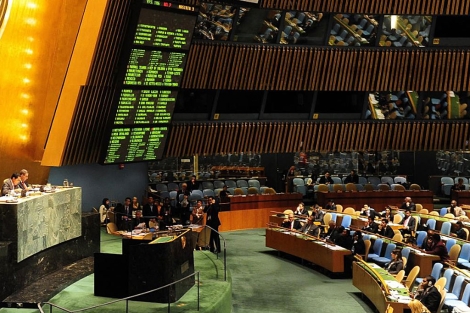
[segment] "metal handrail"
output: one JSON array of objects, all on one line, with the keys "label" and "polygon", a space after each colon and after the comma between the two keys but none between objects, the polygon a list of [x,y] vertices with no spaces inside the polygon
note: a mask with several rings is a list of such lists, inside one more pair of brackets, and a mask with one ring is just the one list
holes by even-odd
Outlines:
[{"label": "metal handrail", "polygon": [[[126,312],[128,312],[128,301],[140,296],[147,294],[169,287],[186,279],[193,276],[197,275],[197,294],[198,292],[197,301],[197,312],[200,308],[200,283],[199,285],[200,277],[200,272],[198,271],[169,284],[141,293],[127,297],[110,301],[102,304],[96,305],[89,307],[76,310],[69,310],[50,302],[37,303],[38,308],[41,313],[45,313],[42,308],[43,305],[50,305],[50,312],[52,312],[52,308],[54,307],[63,311],[70,313],[81,312],[89,310],[108,305],[122,301],[126,301]],[[168,312],[170,312],[170,299],[168,299]]]},{"label": "metal handrail", "polygon": [[[227,274],[226,257],[226,241],[225,239],[218,231],[211,227],[207,225],[204,225],[204,227],[208,227],[209,228],[213,231],[215,231],[218,235],[218,236],[222,238],[224,245],[223,249],[224,255],[224,281],[228,280],[227,279]],[[218,260],[218,253],[221,251],[216,251],[217,258]]]}]

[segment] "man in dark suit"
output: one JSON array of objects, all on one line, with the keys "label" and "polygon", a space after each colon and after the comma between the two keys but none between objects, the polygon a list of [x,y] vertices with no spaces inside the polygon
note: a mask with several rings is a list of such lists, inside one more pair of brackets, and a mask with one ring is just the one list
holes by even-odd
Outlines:
[{"label": "man in dark suit", "polygon": [[297,220],[295,218],[293,213],[290,213],[287,220],[286,220],[282,223],[281,227],[287,228],[291,230],[298,230],[302,228],[301,223]]},{"label": "man in dark suit", "polygon": [[128,230],[132,228],[132,213],[131,198],[127,197],[125,200],[124,204],[119,203],[116,207],[115,211],[117,215],[117,216],[116,220],[119,221],[119,229],[124,230]]},{"label": "man in dark suit", "polygon": [[372,208],[367,205],[369,204],[364,204],[364,206],[361,210],[361,215],[363,216],[372,217],[373,220],[375,220],[377,214],[375,210]]},{"label": "man in dark suit", "polygon": [[207,205],[204,209],[204,211],[207,215],[206,221],[206,225],[212,228],[210,235],[210,242],[209,240],[210,251],[217,253],[221,251],[220,246],[220,240],[218,232],[218,228],[221,224],[218,216],[219,208],[214,198],[208,196]]},{"label": "man in dark suit", "polygon": [[322,211],[320,206],[319,205],[315,205],[314,212],[313,210],[312,215],[314,218],[314,222],[318,222],[323,223],[323,221],[325,213]]},{"label": "man in dark suit", "polygon": [[434,277],[430,276],[426,276],[422,282],[419,286],[414,298],[418,300],[432,313],[436,313],[440,303],[441,299],[441,295],[438,289],[434,285],[436,281]]},{"label": "man in dark suit", "polygon": [[313,221],[314,221],[314,217],[313,216],[309,216],[307,220],[307,222],[300,230],[300,232],[313,236],[319,236],[321,230],[319,226],[314,224]]},{"label": "man in dark suit", "polygon": [[373,218],[369,216],[367,221],[362,229],[362,230],[373,233],[377,233],[378,231],[378,226],[380,226],[376,223],[375,223]]},{"label": "man in dark suit", "polygon": [[331,177],[330,173],[328,171],[326,172],[325,172],[324,176],[321,177],[319,181],[319,184],[334,184],[334,182],[332,178]]},{"label": "man in dark suit", "polygon": [[149,222],[151,219],[154,223],[156,220],[157,212],[157,208],[155,204],[154,205],[154,200],[153,196],[148,196],[147,201],[143,208],[143,217],[144,217],[147,228],[149,228]]},{"label": "man in dark suit", "polygon": [[394,232],[393,230],[388,224],[389,221],[386,219],[382,219],[382,221],[379,227],[378,234],[385,237],[389,238],[393,238],[394,234]]},{"label": "man in dark suit", "polygon": [[412,201],[411,197],[406,197],[400,208],[401,209],[406,211],[407,210],[412,211],[416,211],[416,206]]},{"label": "man in dark suit", "polygon": [[20,182],[19,173],[13,173],[10,178],[8,178],[3,181],[2,192],[2,196],[8,195],[11,191],[17,189]]},{"label": "man in dark suit", "polygon": [[20,176],[20,181],[18,185],[19,188],[27,191],[31,189],[29,186],[29,184],[27,182],[29,175],[28,171],[25,169],[23,169],[19,172]]},{"label": "man in dark suit", "polygon": [[359,177],[356,172],[355,170],[351,170],[350,174],[347,176],[346,177],[344,181],[344,184],[351,183],[358,184],[359,182]]},{"label": "man in dark suit", "polygon": [[412,211],[408,210],[406,211],[405,212],[405,216],[403,220],[399,223],[404,226],[403,227],[400,231],[401,231],[403,235],[408,234],[410,234],[415,230],[416,220],[415,218],[411,216],[411,212]]}]

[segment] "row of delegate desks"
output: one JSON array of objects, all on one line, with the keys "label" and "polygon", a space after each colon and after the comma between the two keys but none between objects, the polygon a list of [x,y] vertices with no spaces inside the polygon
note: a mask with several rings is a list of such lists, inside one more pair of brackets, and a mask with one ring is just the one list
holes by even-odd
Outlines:
[{"label": "row of delegate desks", "polygon": [[344,207],[352,207],[356,210],[360,210],[366,204],[373,208],[379,212],[385,210],[385,207],[390,205],[399,206],[403,203],[405,197],[410,197],[414,203],[419,203],[425,208],[433,208],[433,192],[428,190],[414,191],[407,190],[405,191],[369,191],[347,192],[316,192],[317,201],[320,205],[324,205],[332,199],[336,204],[340,204]]},{"label": "row of delegate desks", "polygon": [[351,251],[341,247],[298,232],[294,232],[284,228],[276,227],[270,227],[266,229],[266,246],[289,254],[311,262],[320,266],[328,270],[333,273],[340,273],[344,272],[344,256],[351,255]]}]

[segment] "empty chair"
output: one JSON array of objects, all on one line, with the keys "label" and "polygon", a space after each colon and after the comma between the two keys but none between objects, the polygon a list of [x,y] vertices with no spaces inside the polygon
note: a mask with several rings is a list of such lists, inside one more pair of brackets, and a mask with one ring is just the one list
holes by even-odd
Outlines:
[{"label": "empty chair", "polygon": [[203,181],[202,184],[203,191],[205,189],[209,189],[214,190],[214,184],[210,181]]},{"label": "empty chair", "polygon": [[265,194],[267,189],[268,189],[270,188],[266,186],[262,186],[261,188],[260,186],[260,192],[261,194]]},{"label": "empty chair", "polygon": [[405,271],[404,270],[400,270],[395,277],[398,282],[401,282],[403,280],[405,273]]},{"label": "empty chair", "polygon": [[318,184],[318,192],[328,192],[329,190],[328,185],[324,184],[320,184],[319,186]]},{"label": "empty chair", "polygon": [[341,184],[343,183],[341,179],[342,178],[340,178],[336,176],[333,176],[331,177],[335,185],[336,184]]},{"label": "empty chair", "polygon": [[409,188],[411,190],[416,191],[420,191],[421,189],[421,187],[417,184],[411,184]]},{"label": "empty chair", "polygon": [[[241,188],[246,187],[248,188],[248,182],[245,180],[238,180],[236,181],[237,187]],[[304,181],[302,180],[301,180],[302,182]]]},{"label": "empty chair", "polygon": [[454,179],[450,177],[441,177],[441,185],[444,185],[448,184],[453,185],[454,183]]},{"label": "empty chair", "polygon": [[455,215],[451,213],[448,213],[443,216],[445,218],[454,219],[455,217]]},{"label": "empty chair", "polygon": [[230,187],[228,189],[227,187],[227,191],[232,195],[235,195],[235,188],[234,187]]},{"label": "empty chair", "polygon": [[450,251],[451,247],[456,244],[456,240],[451,238],[447,239],[446,243],[446,247],[447,251]]},{"label": "empty chair", "polygon": [[405,285],[409,291],[411,291],[413,287],[413,285],[420,271],[420,267],[418,266],[414,266],[412,270],[410,272],[405,282]]},{"label": "empty chair", "polygon": [[167,187],[168,191],[178,191],[179,189],[179,185],[177,183],[171,182],[169,183],[168,183]]},{"label": "empty chair", "polygon": [[364,190],[364,186],[361,184],[355,184],[356,188],[356,191],[363,191]]},{"label": "empty chair", "polygon": [[259,190],[261,186],[260,187],[260,183],[259,181],[254,179],[250,179],[249,181],[248,179],[248,186],[251,187],[255,187]]},{"label": "empty chair", "polygon": [[453,300],[455,299],[448,300],[444,300],[444,304],[448,307],[449,311],[449,312],[453,310],[454,307],[461,307],[465,308],[468,307],[469,302],[470,298],[470,284],[467,284],[464,290],[464,292],[460,300]]},{"label": "empty chair", "polygon": [[[441,263],[434,263],[432,270],[430,275],[435,278],[437,278],[441,276],[441,272],[443,268],[443,264]],[[416,278],[416,282],[420,285],[423,279],[423,278]]]},{"label": "empty chair", "polygon": [[460,296],[462,285],[465,278],[463,275],[458,275],[455,279],[452,288],[451,292],[448,292],[445,297],[445,300],[458,300]]},{"label": "empty chair", "polygon": [[392,184],[391,187],[392,190],[397,191],[404,191],[406,190],[404,186],[400,184]]},{"label": "empty chair", "polygon": [[339,212],[343,212],[343,206],[340,204],[336,204],[336,211]]},{"label": "empty chair", "polygon": [[[294,191],[303,195],[304,196],[308,195],[307,194],[307,187],[304,185],[297,185],[299,186],[294,186]],[[257,189],[255,187],[251,187],[249,188],[253,188]]]},{"label": "empty chair", "polygon": [[203,198],[202,190],[201,193],[194,193],[195,190],[193,190],[193,191],[188,198],[190,202],[194,202],[200,200],[204,199]]},{"label": "empty chair", "polygon": [[380,239],[376,239],[373,245],[372,249],[372,253],[369,253],[367,261],[368,260],[373,260],[371,259],[380,257],[383,241],[383,240],[379,238]]},{"label": "empty chair", "polygon": [[380,178],[375,176],[372,176],[368,178],[369,185],[370,184],[371,184],[375,186],[377,186],[382,183],[381,182]]},{"label": "empty chair", "polygon": [[394,183],[401,184],[407,183],[406,182],[406,178],[404,177],[398,176],[394,178]]},{"label": "empty chair", "polygon": [[336,192],[343,192],[344,190],[344,185],[342,184],[334,184],[333,187],[333,191]]},{"label": "empty chair", "polygon": [[348,214],[355,214],[355,212],[356,212],[354,208],[350,207],[346,207],[348,208],[344,209],[343,213]]},{"label": "empty chair", "polygon": [[457,260],[457,264],[460,266],[467,268],[470,268],[470,244],[468,243],[466,243],[462,245],[462,246],[460,254]]},{"label": "empty chair", "polygon": [[450,196],[453,184],[446,184],[442,186],[442,193],[447,196]]},{"label": "empty chair", "polygon": [[362,19],[361,21],[357,26],[358,29],[362,29],[365,28],[366,25],[368,21],[366,20],[368,19]]},{"label": "empty chair", "polygon": [[377,188],[373,185],[371,184],[365,184],[364,186],[364,190],[368,191],[371,192],[369,191],[373,191]]},{"label": "empty chair", "polygon": [[351,220],[352,220],[350,215],[344,215],[343,218],[341,225],[342,226],[346,228],[349,228],[351,224]]},{"label": "empty chair", "polygon": [[371,245],[371,241],[368,239],[364,239],[364,236],[363,236],[365,248],[365,254],[360,256],[364,259],[362,260],[367,260]]},{"label": "empty chair", "polygon": [[411,251],[411,248],[407,247],[406,247],[402,249],[402,257],[404,257],[408,259],[409,259],[409,255]]},{"label": "empty chair", "polygon": [[336,36],[336,40],[339,41],[344,41],[348,33],[347,30],[342,30],[340,34],[338,35],[340,36]]},{"label": "empty chair", "polygon": [[383,176],[382,178],[381,176],[381,182],[382,184],[386,184],[391,185],[395,183],[392,177],[387,176]]},{"label": "empty chair", "polygon": [[160,199],[162,199],[162,200],[166,198],[170,198],[170,192],[168,191],[161,191],[160,194]]},{"label": "empty chair", "polygon": [[404,46],[407,40],[408,39],[404,36],[403,36],[398,40],[400,41],[394,41],[393,44],[395,47],[400,47]]},{"label": "empty chair", "polygon": [[162,191],[168,191],[168,188],[166,184],[160,183],[156,185],[156,190],[161,192]]},{"label": "empty chair", "polygon": [[215,197],[215,195],[214,190],[210,189],[204,189],[203,192],[203,196],[206,197]]},{"label": "empty chair", "polygon": [[448,213],[448,208],[446,207],[442,207],[444,208],[441,208],[439,212],[440,212],[439,215],[442,216],[443,216]]},{"label": "empty chair", "polygon": [[396,213],[393,217],[393,223],[396,224],[400,223],[402,220],[403,219],[401,215],[397,214]]},{"label": "empty chair", "polygon": [[443,234],[448,235],[450,235],[451,227],[451,223],[449,222],[445,222],[442,224],[441,231],[439,231]]},{"label": "empty chair", "polygon": [[455,244],[450,248],[449,253],[449,263],[453,265],[456,265],[458,260],[459,255],[461,250],[461,246],[457,244]]},{"label": "empty chair", "polygon": [[418,231],[417,233],[417,237],[416,242],[418,247],[422,247],[421,246],[423,243],[424,239],[427,235],[428,234],[424,231]]},{"label": "empty chair", "polygon": [[214,188],[214,189],[218,189],[221,188],[219,189],[224,188],[222,187],[226,184],[222,181],[215,181],[213,182]]},{"label": "empty chair", "polygon": [[423,208],[422,204],[417,203],[415,204],[416,208],[416,212],[418,212],[419,213]]},{"label": "empty chair", "polygon": [[234,195],[244,195],[243,189],[241,188],[235,188],[234,191]]},{"label": "empty chair", "polygon": [[390,186],[387,184],[379,184],[377,185],[378,189],[378,190],[383,191],[390,191]]},{"label": "empty chair", "polygon": [[353,183],[349,183],[345,185],[346,189],[346,191],[357,191],[357,186]]},{"label": "empty chair", "polygon": [[359,184],[364,185],[368,183],[367,178],[365,177],[360,176],[359,179]]},{"label": "empty chair", "polygon": [[429,229],[435,230],[436,224],[436,220],[434,219],[428,219],[426,223]]},{"label": "empty chair", "polygon": [[450,284],[452,279],[453,273],[454,275],[454,270],[450,268],[449,268],[445,270],[443,276],[441,276],[446,278],[446,282],[444,286],[444,287],[446,290],[450,290]]},{"label": "empty chair", "polygon": [[228,188],[237,188],[237,185],[235,181],[231,180],[226,180],[225,182],[225,186],[226,184]]},{"label": "empty chair", "polygon": [[220,192],[224,189],[220,188],[215,188],[214,191],[215,196],[218,197],[220,196]]},{"label": "empty chair", "polygon": [[398,232],[392,237],[392,241],[393,240],[397,242],[402,242],[403,240],[403,235],[399,232]]},{"label": "empty chair", "polygon": [[374,25],[372,24],[371,24],[364,30],[363,30],[362,34],[366,36],[372,35],[370,34],[372,33],[374,29]]},{"label": "empty chair", "polygon": [[337,22],[333,27],[331,31],[330,32],[331,35],[335,35],[335,37],[338,33],[339,35],[340,26]]},{"label": "empty chair", "polygon": [[[255,195],[259,194],[259,189],[255,187],[249,187],[248,190],[248,195]],[[300,186],[303,187],[305,188],[305,186]]]},{"label": "empty chair", "polygon": [[387,246],[383,257],[375,257],[371,258],[373,262],[383,267],[385,264],[390,263],[392,259],[391,254],[392,251],[396,248],[396,244],[392,243],[389,243]]},{"label": "empty chair", "polygon": [[170,191],[169,194],[169,196],[171,200],[171,205],[174,207],[176,207],[177,203],[177,198],[176,200],[177,195],[177,191]]},{"label": "empty chair", "polygon": [[108,222],[106,225],[107,229],[107,233],[110,234],[116,234],[118,231],[117,225],[116,224],[112,222]]}]

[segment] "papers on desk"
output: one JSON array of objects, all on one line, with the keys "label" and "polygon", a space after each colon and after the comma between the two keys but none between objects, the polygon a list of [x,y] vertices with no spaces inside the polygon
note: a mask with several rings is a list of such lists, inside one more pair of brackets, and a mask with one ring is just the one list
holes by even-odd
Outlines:
[{"label": "papers on desk", "polygon": [[382,268],[380,266],[375,263],[367,263],[371,268],[376,268],[374,269],[378,268]]},{"label": "papers on desk", "polygon": [[9,195],[8,196],[4,196],[0,197],[0,202],[13,203],[17,203],[18,201],[19,200],[15,197],[13,197]]},{"label": "papers on desk", "polygon": [[[400,294],[397,290],[391,290],[390,293],[389,299],[400,303],[408,303],[412,300],[411,299],[409,296]],[[403,286],[400,286],[400,288],[403,288]],[[387,283],[388,285],[388,281],[386,281]],[[390,285],[389,287],[391,287]]]},{"label": "papers on desk", "polygon": [[398,288],[402,288],[403,286],[402,284],[395,280],[385,280],[385,282],[389,288],[397,289]]}]

